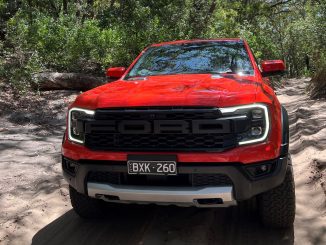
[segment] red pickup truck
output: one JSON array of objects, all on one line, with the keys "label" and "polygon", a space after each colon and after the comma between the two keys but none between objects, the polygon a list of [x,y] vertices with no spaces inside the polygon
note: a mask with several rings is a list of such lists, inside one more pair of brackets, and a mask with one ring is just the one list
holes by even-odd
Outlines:
[{"label": "red pickup truck", "polygon": [[295,194],[292,165],[289,151],[289,128],[287,111],[279,102],[266,77],[283,73],[286,65],[280,60],[267,60],[258,65],[247,43],[240,39],[218,39],[216,40],[196,40],[178,41],[154,44],[144,50],[128,68],[119,67],[107,69],[107,75],[115,81],[88,91],[78,96],[68,110],[67,125],[62,147],[62,164],[64,177],[69,182],[71,203],[74,209],[81,217],[89,218],[103,215],[105,202],[120,203],[131,203],[207,207],[228,207],[247,200],[256,201],[263,224],[273,227],[286,227],[292,225],[295,217]]}]

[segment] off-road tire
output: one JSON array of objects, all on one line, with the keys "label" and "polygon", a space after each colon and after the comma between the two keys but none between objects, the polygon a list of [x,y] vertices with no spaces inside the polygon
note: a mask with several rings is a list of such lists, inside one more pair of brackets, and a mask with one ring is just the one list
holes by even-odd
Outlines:
[{"label": "off-road tire", "polygon": [[291,165],[288,165],[285,178],[282,184],[271,190],[261,194],[258,197],[258,206],[261,220],[264,225],[268,227],[275,228],[284,228],[292,226],[295,218],[295,211],[296,207],[295,202],[295,187],[293,175],[293,170]]},{"label": "off-road tire", "polygon": [[76,191],[73,187],[69,186],[69,189],[71,204],[74,210],[80,217],[88,219],[102,217],[104,213],[104,203],[102,200],[98,200],[94,198],[91,198]]}]

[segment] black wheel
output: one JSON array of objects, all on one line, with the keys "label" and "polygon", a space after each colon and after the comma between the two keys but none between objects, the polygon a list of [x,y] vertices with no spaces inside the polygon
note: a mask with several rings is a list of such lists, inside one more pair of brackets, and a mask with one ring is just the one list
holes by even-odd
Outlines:
[{"label": "black wheel", "polygon": [[295,218],[295,211],[296,207],[295,202],[295,187],[293,175],[293,170],[290,164],[287,169],[286,175],[284,180],[282,184],[277,187],[258,196],[258,206],[261,220],[264,225],[269,227],[278,228],[284,228],[292,226]]},{"label": "black wheel", "polygon": [[74,210],[80,217],[85,218],[98,218],[103,216],[105,211],[104,204],[105,204],[102,200],[98,200],[93,198],[91,198],[76,191],[73,187],[69,186],[69,190],[71,203]]}]

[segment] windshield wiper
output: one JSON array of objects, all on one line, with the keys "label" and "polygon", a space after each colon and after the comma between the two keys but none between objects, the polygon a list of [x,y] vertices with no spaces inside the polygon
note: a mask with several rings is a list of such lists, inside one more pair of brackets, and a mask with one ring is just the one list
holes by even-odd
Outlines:
[{"label": "windshield wiper", "polygon": [[[234,72],[230,70],[226,71],[219,72],[215,71],[208,71],[205,70],[201,71],[191,71],[187,72],[171,73],[159,73],[155,74],[139,75],[132,76],[126,77],[126,80],[131,80],[137,78],[141,79],[145,79],[145,77],[150,76],[156,76],[173,75],[191,74],[206,74],[217,75],[228,74],[232,74],[236,75],[240,73],[241,72]],[[241,71],[242,74],[252,74],[248,71]]]}]

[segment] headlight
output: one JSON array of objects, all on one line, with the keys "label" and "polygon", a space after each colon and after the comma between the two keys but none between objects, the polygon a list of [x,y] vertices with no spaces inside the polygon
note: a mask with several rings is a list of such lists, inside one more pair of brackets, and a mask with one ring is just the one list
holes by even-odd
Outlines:
[{"label": "headlight", "polygon": [[95,111],[91,110],[84,109],[78,108],[73,108],[69,110],[68,115],[68,136],[69,140],[78,143],[84,143],[84,120],[88,119],[89,118],[93,118]]},{"label": "headlight", "polygon": [[265,104],[252,104],[250,105],[237,106],[235,107],[221,108],[220,110],[224,116],[230,117],[234,117],[234,118],[243,116],[247,117],[250,121],[250,125],[249,129],[244,132],[238,134],[239,145],[241,145],[261,142],[265,141],[268,135],[270,128],[270,122],[268,108]]}]

